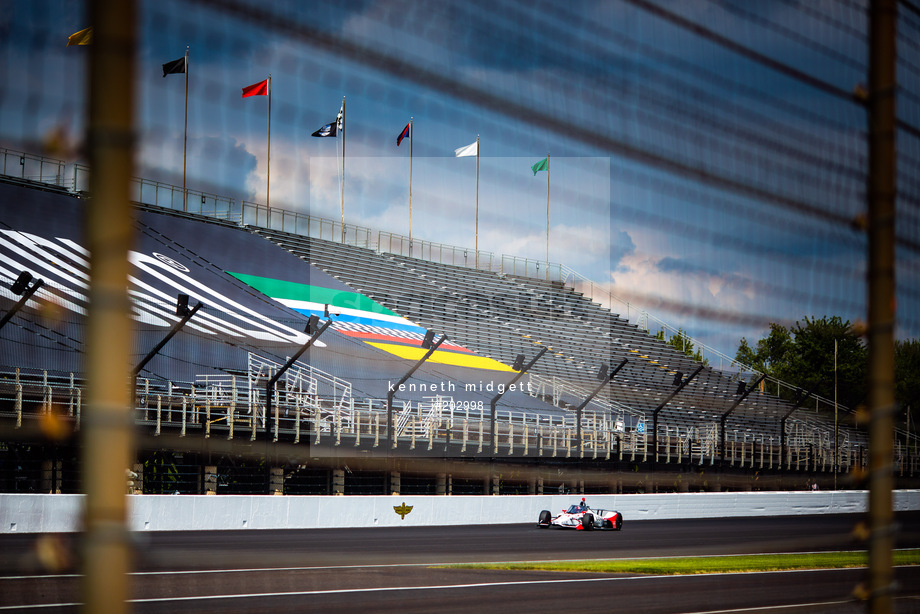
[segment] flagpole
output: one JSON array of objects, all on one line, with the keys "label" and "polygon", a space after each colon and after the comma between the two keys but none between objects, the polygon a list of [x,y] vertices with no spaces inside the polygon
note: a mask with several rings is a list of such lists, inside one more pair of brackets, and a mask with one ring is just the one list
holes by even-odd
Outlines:
[{"label": "flagpole", "polygon": [[412,117],[410,117],[409,128],[410,150],[410,166],[409,189],[409,255],[411,258],[413,252],[412,247],[412,179],[413,157],[414,130]]},{"label": "flagpole", "polygon": [[342,167],[341,190],[341,211],[342,233],[342,243],[345,244],[346,235],[344,211],[344,200],[345,178],[345,137],[344,130],[345,98],[343,95],[342,110],[342,124],[341,128],[342,140]]},{"label": "flagpole", "polygon": [[479,201],[479,164],[480,156],[479,152],[480,148],[480,136],[477,134],[476,149],[476,199],[475,222],[475,266],[477,270],[479,265],[478,234],[478,223]]},{"label": "flagpole", "polygon": [[547,160],[547,196],[546,219],[546,278],[548,282],[550,278],[549,275],[549,219],[550,173],[550,155],[548,151]]},{"label": "flagpole", "polygon": [[271,115],[271,95],[272,91],[271,84],[271,74],[268,77],[268,114],[267,163],[266,197],[266,214],[267,212],[266,226],[271,229],[270,212],[270,137]]},{"label": "flagpole", "polygon": [[187,212],[186,168],[187,156],[187,136],[188,114],[188,96],[189,74],[189,47],[187,46],[185,57],[185,109],[184,132],[183,155],[183,212]]}]

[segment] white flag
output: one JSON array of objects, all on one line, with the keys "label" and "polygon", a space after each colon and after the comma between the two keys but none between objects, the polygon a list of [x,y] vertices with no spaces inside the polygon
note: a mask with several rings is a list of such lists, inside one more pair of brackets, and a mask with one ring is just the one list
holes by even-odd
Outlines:
[{"label": "white flag", "polygon": [[467,146],[455,149],[455,156],[458,157],[478,156],[478,141]]}]

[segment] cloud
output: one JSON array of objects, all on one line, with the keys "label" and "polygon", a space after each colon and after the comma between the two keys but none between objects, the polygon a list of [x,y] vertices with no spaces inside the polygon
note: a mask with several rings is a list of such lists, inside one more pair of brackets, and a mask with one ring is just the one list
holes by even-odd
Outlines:
[{"label": "cloud", "polygon": [[657,313],[658,317],[673,320],[672,324],[690,330],[699,329],[700,323],[694,313],[714,313],[729,312],[755,316],[764,313],[763,296],[755,292],[751,276],[742,271],[724,271],[731,263],[723,262],[721,270],[710,269],[687,257],[670,252],[666,238],[650,232],[634,231],[627,233],[635,248],[624,252],[618,264],[610,274],[611,290],[615,295],[627,297],[641,305],[657,305],[668,312]]}]

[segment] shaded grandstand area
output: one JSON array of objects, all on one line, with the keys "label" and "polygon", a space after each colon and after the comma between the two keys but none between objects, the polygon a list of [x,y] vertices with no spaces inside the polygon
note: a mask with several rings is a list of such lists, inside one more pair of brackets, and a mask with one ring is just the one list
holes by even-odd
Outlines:
[{"label": "shaded grandstand area", "polygon": [[[139,361],[179,317],[171,311],[177,291],[202,304],[201,312],[138,374],[134,417],[142,445],[129,483],[137,492],[332,494],[452,494],[798,488],[814,483],[855,484],[867,462],[865,435],[845,417],[840,426],[838,470],[834,466],[833,417],[802,395],[798,403],[777,396],[736,365],[725,371],[697,362],[562,282],[381,251],[367,241],[334,240],[247,224],[143,204],[137,211],[136,277],[131,280],[138,334],[134,359]],[[7,289],[21,269],[45,279],[45,286],[0,333],[0,420],[7,443],[1,455],[0,488],[12,492],[76,492],[78,482],[71,433],[80,427],[85,263],[79,222],[84,201],[70,190],[17,180],[0,185],[0,251],[4,309],[18,298]],[[303,332],[310,314],[333,320],[331,326],[275,386],[272,413],[266,413],[266,384],[308,336]],[[425,329],[450,339],[398,389],[392,388],[414,365]],[[496,398],[518,374],[511,367],[520,353],[530,359],[547,350],[513,389]],[[903,480],[917,475],[917,460],[904,450],[898,457]],[[271,288],[303,292],[307,300],[280,299]],[[60,439],[48,441],[48,418],[60,428]],[[393,393],[391,432],[387,429],[387,393]],[[614,373],[610,382],[599,387],[598,372]],[[496,399],[495,430],[490,413]]]}]

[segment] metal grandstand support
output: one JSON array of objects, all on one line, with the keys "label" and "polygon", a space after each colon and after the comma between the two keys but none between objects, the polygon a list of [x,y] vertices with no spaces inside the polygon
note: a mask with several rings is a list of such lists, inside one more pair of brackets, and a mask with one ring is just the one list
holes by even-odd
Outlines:
[{"label": "metal grandstand support", "polygon": [[690,374],[687,378],[680,382],[676,389],[653,411],[653,444],[654,450],[653,463],[657,463],[658,451],[658,416],[661,410],[679,393],[703,370],[704,365],[700,364],[694,372]]},{"label": "metal grandstand support", "polygon": [[[517,383],[520,379],[543,355],[549,348],[543,347],[538,353],[527,365],[523,365],[523,355],[518,355],[513,368],[518,369],[518,373],[505,388],[506,392],[512,386]],[[496,423],[496,407],[498,400],[503,396],[504,391],[491,398],[490,404],[490,448],[493,454],[497,452]]]},{"label": "metal grandstand support", "polygon": [[724,464],[725,456],[725,425],[728,417],[750,393],[754,391],[760,383],[767,376],[763,373],[758,379],[739,395],[739,396],[729,409],[721,415],[720,421],[721,441],[722,445],[721,448],[720,463]]},{"label": "metal grandstand support", "polygon": [[625,357],[618,366],[608,373],[606,373],[608,366],[603,364],[599,372],[599,378],[601,382],[585,399],[576,409],[576,423],[579,453],[582,458],[584,454],[584,443],[582,427],[582,411],[587,405],[616,375],[629,361]]},{"label": "metal grandstand support", "polygon": [[440,339],[432,344],[432,340],[434,336],[433,331],[428,331],[422,344],[422,347],[428,350],[426,353],[398,383],[388,389],[386,406],[387,418],[386,432],[387,450],[392,450],[395,446],[396,442],[393,424],[393,415],[392,404],[395,393],[436,350],[443,342],[447,340],[447,335],[443,334]]},{"label": "metal grandstand support", "polygon": [[278,380],[311,346],[332,323],[332,319],[327,319],[319,329],[315,329],[320,319],[315,315],[311,315],[306,326],[306,332],[311,335],[308,340],[269,380],[266,385],[266,434],[268,437],[271,420],[274,425],[274,430],[273,441],[278,442],[278,417],[272,415],[272,400],[274,387]]}]

